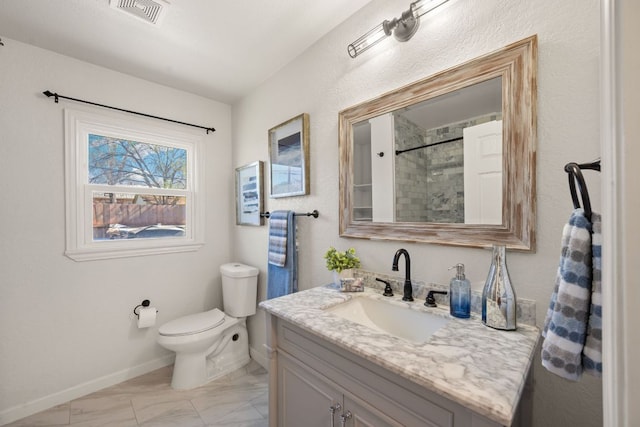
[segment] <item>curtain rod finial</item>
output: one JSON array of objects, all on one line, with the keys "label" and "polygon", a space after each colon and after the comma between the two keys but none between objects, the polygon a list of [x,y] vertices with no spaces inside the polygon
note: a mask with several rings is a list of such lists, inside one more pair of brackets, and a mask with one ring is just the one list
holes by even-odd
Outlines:
[{"label": "curtain rod finial", "polygon": [[44,95],[48,97],[54,96],[54,102],[57,103],[58,103],[59,99],[58,98],[58,94],[56,93],[52,93],[51,91],[47,90],[43,92]]}]

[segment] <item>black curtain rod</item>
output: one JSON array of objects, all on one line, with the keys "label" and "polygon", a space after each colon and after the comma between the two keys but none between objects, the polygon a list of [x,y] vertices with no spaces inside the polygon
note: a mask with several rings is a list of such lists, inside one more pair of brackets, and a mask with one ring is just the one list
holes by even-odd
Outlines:
[{"label": "black curtain rod", "polygon": [[429,147],[435,146],[447,143],[463,140],[465,138],[461,137],[457,137],[459,138],[455,138],[434,143],[415,147],[403,150],[396,150],[394,154],[398,155],[402,153],[411,151],[424,148]]},{"label": "black curtain rod", "polygon": [[61,98],[66,99],[74,101],[88,104],[96,106],[115,110],[146,117],[170,122],[202,129],[206,130],[206,133],[209,134],[209,132],[215,132],[215,129],[212,127],[207,127],[174,120],[156,116],[129,110],[119,108],[97,103],[93,102],[70,97],[64,96],[47,90],[42,93],[48,97],[54,97],[55,103],[58,103],[60,97]]},{"label": "black curtain rod", "polygon": [[[314,210],[311,212],[302,213],[294,212],[294,216],[313,216],[314,218],[318,218],[319,214],[318,210]],[[259,214],[262,217],[269,218],[271,214],[269,213],[271,212],[264,212]]]}]

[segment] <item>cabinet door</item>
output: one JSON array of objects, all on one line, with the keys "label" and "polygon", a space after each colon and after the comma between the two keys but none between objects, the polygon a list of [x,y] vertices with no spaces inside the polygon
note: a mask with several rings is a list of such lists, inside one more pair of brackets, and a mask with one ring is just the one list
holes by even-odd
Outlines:
[{"label": "cabinet door", "polygon": [[[349,418],[345,421],[345,426],[352,427],[402,427],[403,425],[389,417],[364,401],[356,397],[344,395],[344,408],[340,415],[344,417],[344,414],[351,414]],[[340,416],[336,419],[340,421]]]},{"label": "cabinet door", "polygon": [[282,427],[327,427],[332,425],[340,426],[340,410],[332,414],[331,409],[342,403],[342,394],[326,382],[299,364],[280,353],[278,359],[278,374],[279,378],[278,393],[278,425]]},{"label": "cabinet door", "polygon": [[[402,424],[395,421],[364,401],[354,396],[345,396],[337,388],[296,360],[279,354],[278,368],[280,379],[278,394],[279,398],[279,426],[286,427],[326,427],[330,426],[361,427],[402,427]],[[332,408],[339,408],[332,412]]]}]

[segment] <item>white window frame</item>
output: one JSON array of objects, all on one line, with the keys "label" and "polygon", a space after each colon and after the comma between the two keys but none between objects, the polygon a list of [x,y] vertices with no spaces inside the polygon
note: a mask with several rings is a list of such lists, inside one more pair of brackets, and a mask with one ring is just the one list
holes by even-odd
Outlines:
[{"label": "white window frame", "polygon": [[[65,147],[66,245],[65,255],[76,261],[84,261],[194,251],[198,250],[204,243],[204,194],[203,139],[201,135],[158,122],[113,112],[94,112],[70,109],[65,109]],[[143,187],[134,187],[146,194],[169,194],[186,196],[187,200],[185,237],[101,240],[96,242],[93,238],[93,191],[114,192],[131,192],[131,187],[89,184],[88,175],[88,134],[94,134],[159,145],[181,148],[187,150],[187,186],[186,190],[158,189]]]}]

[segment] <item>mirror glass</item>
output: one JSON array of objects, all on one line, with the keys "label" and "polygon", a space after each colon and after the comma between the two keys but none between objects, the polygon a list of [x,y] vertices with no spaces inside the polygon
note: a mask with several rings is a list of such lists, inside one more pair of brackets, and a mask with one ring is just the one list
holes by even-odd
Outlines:
[{"label": "mirror glass", "polygon": [[497,51],[423,79],[342,111],[339,118],[340,172],[340,236],[424,242],[483,247],[502,243],[511,249],[533,250],[535,242],[535,119],[537,38],[533,36]]},{"label": "mirror glass", "polygon": [[384,222],[502,224],[502,78],[497,77],[354,124],[354,176],[353,191],[355,200],[353,214],[354,220]]}]

